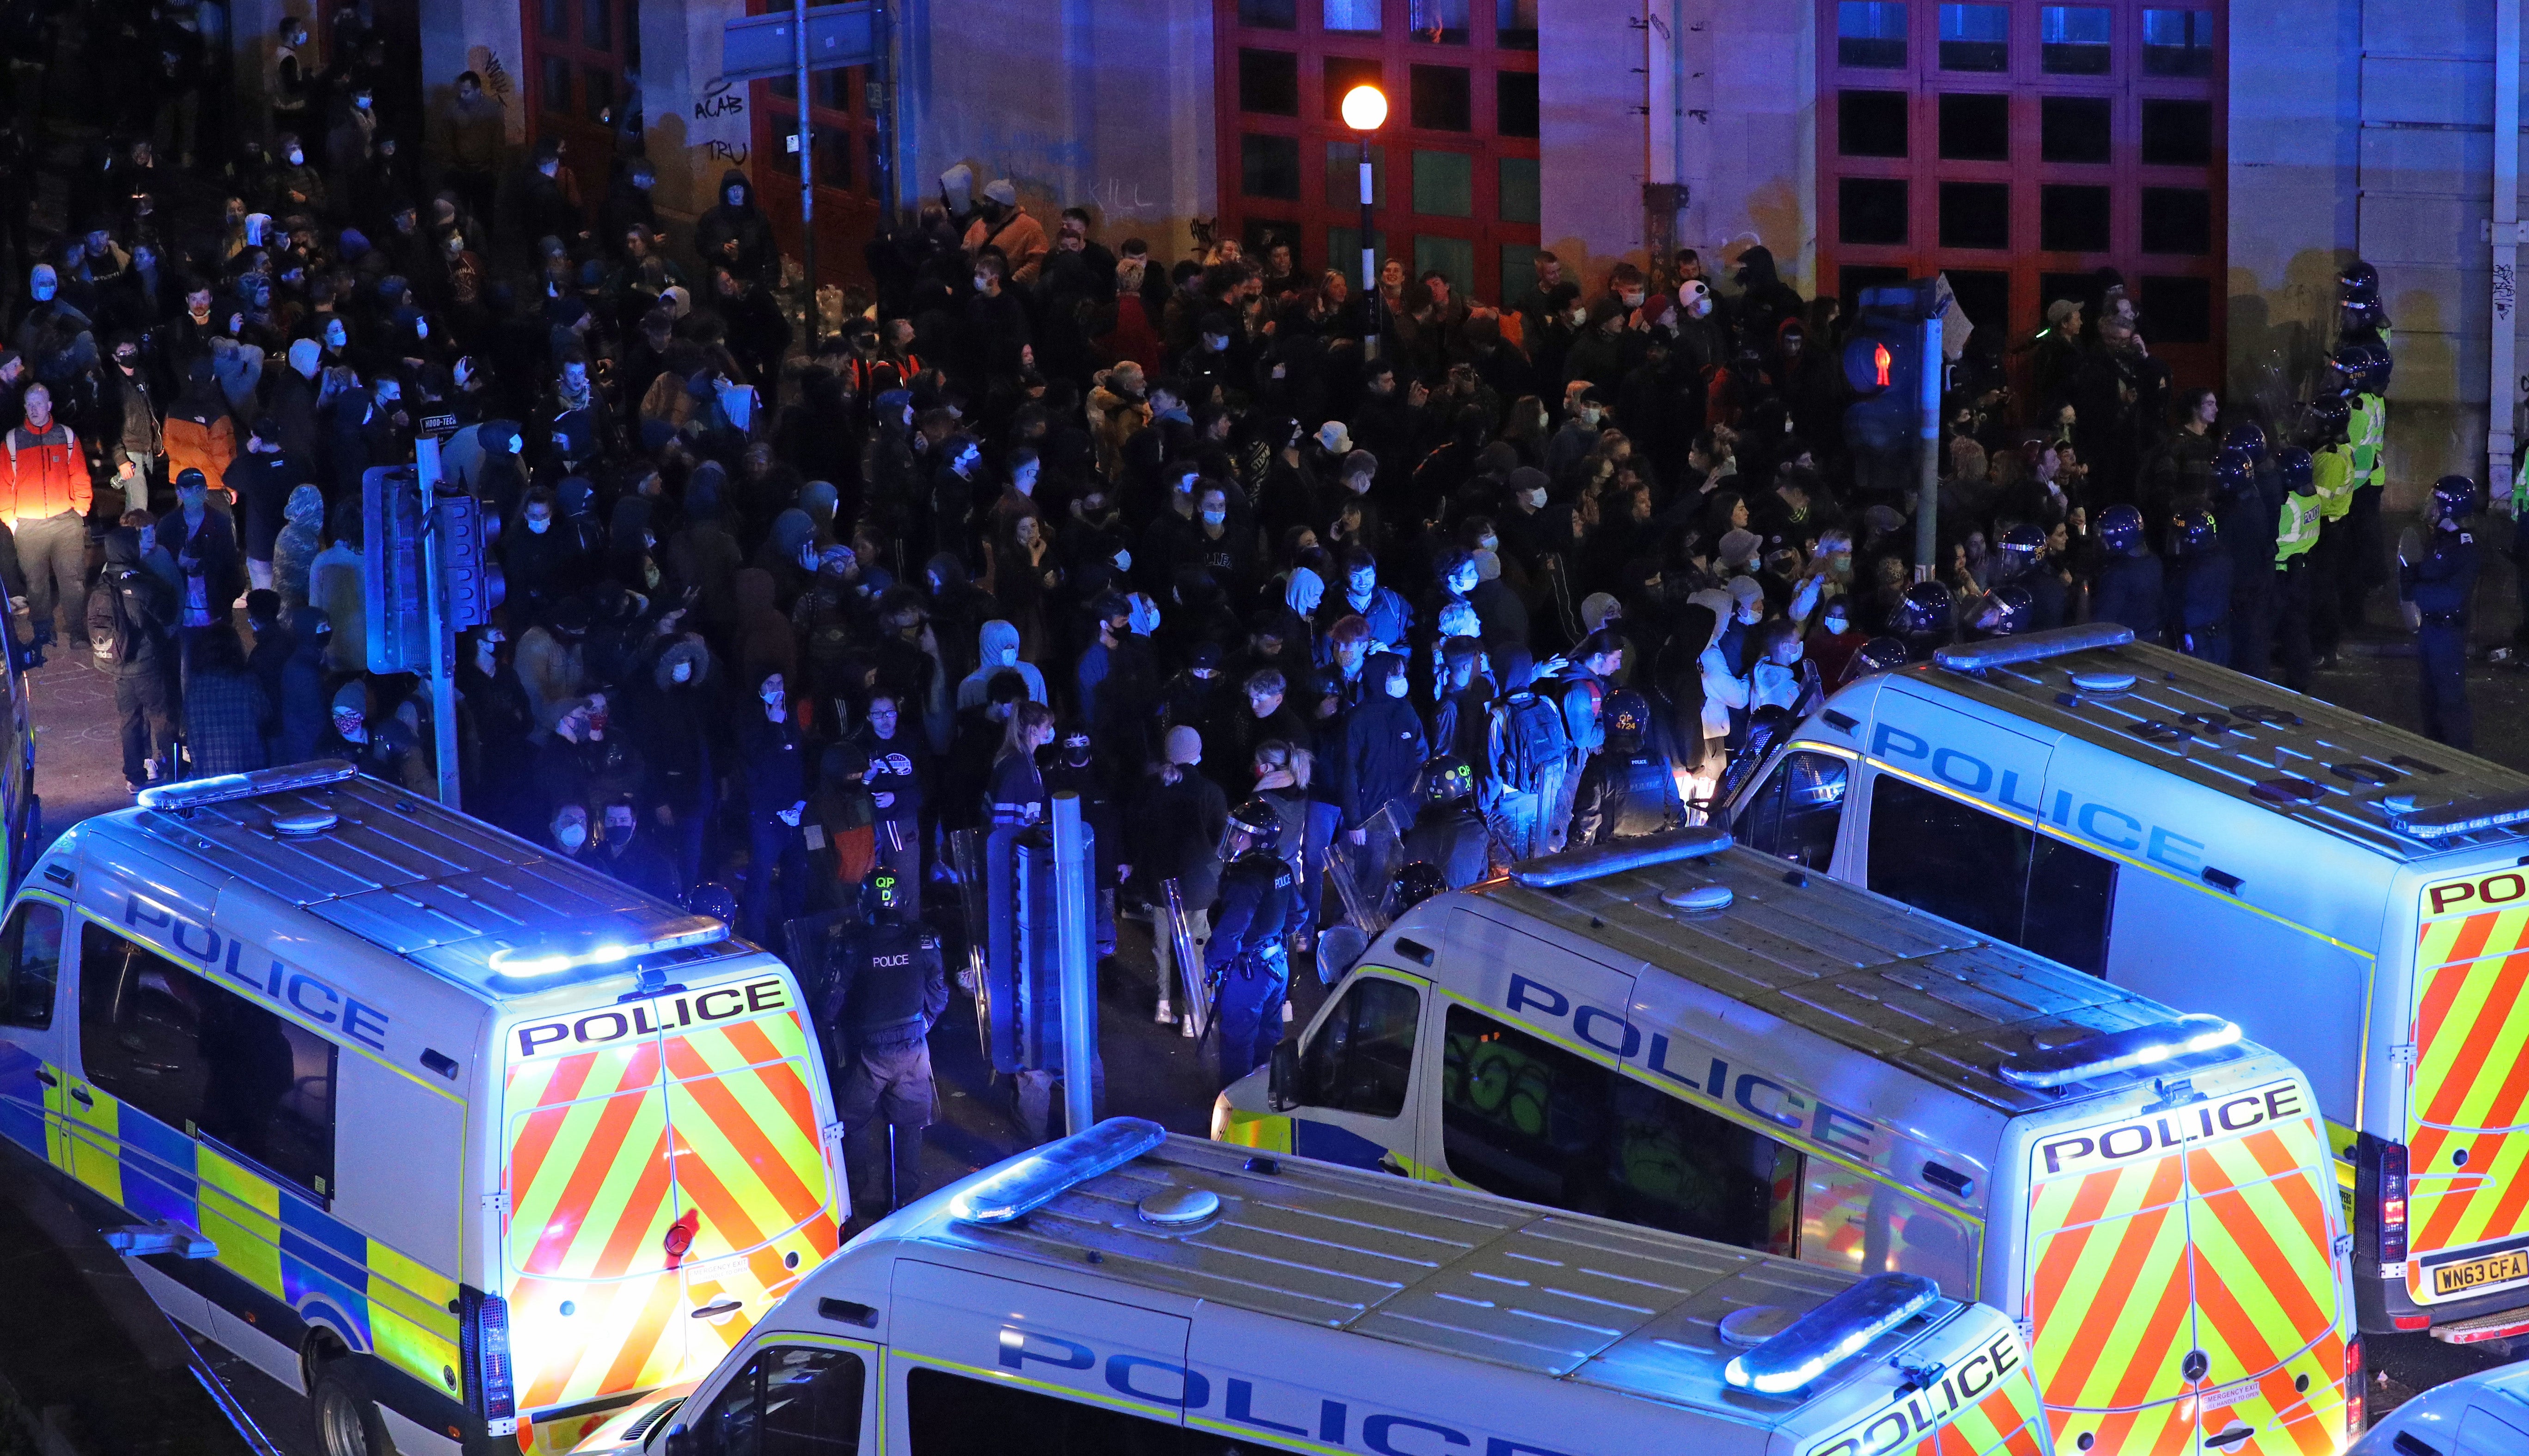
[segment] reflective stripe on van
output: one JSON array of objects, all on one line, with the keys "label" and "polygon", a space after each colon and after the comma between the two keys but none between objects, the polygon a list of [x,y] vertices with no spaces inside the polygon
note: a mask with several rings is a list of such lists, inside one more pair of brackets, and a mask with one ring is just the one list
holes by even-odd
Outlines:
[{"label": "reflective stripe on van", "polygon": [[2430,883],[2422,889],[2412,985],[2411,1064],[2403,1136],[2409,1148],[2410,1230],[2405,1276],[2408,1296],[2420,1305],[2476,1298],[2508,1284],[2529,1282],[2529,1259],[2488,1248],[2483,1259],[2468,1257],[2471,1246],[2514,1238],[2529,1210],[2529,1022],[2522,995],[2529,982],[2529,888],[2521,871],[2505,870]]}]

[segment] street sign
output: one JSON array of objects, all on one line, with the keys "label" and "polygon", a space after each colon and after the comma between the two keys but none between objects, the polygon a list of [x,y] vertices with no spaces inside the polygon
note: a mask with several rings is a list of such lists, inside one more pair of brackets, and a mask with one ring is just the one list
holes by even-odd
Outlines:
[{"label": "street sign", "polygon": [[[730,20],[725,27],[722,80],[732,81],[770,80],[799,70],[792,11]],[[845,4],[817,6],[807,9],[807,70],[826,70],[870,64],[875,58],[875,21],[872,0],[855,0]]]}]

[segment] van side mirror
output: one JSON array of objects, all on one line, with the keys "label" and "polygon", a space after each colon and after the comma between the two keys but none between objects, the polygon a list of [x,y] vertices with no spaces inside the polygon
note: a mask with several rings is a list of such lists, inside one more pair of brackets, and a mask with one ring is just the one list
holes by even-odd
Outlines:
[{"label": "van side mirror", "polygon": [[700,1442],[688,1427],[680,1422],[671,1425],[665,1435],[663,1450],[665,1456],[700,1456]]},{"label": "van side mirror", "polygon": [[1269,1107],[1276,1111],[1287,1110],[1298,1105],[1301,1100],[1299,1051],[1301,1047],[1297,1038],[1290,1038],[1276,1045],[1270,1053],[1268,1065],[1267,1099]]}]

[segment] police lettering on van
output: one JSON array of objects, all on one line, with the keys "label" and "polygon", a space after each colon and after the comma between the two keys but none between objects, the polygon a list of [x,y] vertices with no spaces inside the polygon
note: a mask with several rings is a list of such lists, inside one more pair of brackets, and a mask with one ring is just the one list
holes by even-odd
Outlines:
[{"label": "police lettering on van", "polygon": [[347,1036],[380,1052],[387,1049],[388,1013],[342,992],[321,977],[260,949],[252,949],[240,938],[224,936],[207,924],[150,903],[137,893],[127,896],[122,922],[140,931],[158,930],[179,953],[194,960],[207,969],[273,1001],[282,1002],[315,1023],[338,1028]]},{"label": "police lettering on van", "polygon": [[2181,875],[2194,876],[2203,870],[2205,844],[2108,803],[2075,795],[2072,788],[2057,788],[2049,801],[2042,802],[2043,760],[2025,770],[1998,767],[1956,747],[1935,744],[1917,734],[1886,723],[1875,725],[1869,754],[1891,766],[1924,773],[1940,783],[2067,831],[2106,847],[2151,860]]},{"label": "police lettering on van", "polygon": [[2004,1335],[1951,1369],[1942,1371],[1930,1383],[1863,1420],[1812,1451],[1809,1456],[1877,1456],[1927,1438],[1964,1409],[1973,1407],[2000,1381],[2021,1366],[2021,1351],[2018,1339]]},{"label": "police lettering on van", "polygon": [[516,1056],[524,1060],[556,1049],[575,1051],[700,1024],[754,1016],[790,1007],[783,979],[772,977],[732,986],[715,988],[695,996],[663,997],[625,1006],[612,1006],[518,1026],[513,1030]]},{"label": "police lettering on van", "polygon": [[2298,1085],[2287,1079],[2251,1088],[2222,1098],[2078,1134],[2038,1141],[2036,1149],[2048,1176],[2094,1167],[2114,1166],[2193,1143],[2231,1136],[2265,1124],[2307,1116]]}]

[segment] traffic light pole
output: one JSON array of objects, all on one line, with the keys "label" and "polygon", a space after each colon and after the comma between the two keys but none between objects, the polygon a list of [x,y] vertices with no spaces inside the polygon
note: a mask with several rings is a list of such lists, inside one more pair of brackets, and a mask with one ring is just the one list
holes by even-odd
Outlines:
[{"label": "traffic light pole", "polygon": [[1915,580],[1933,580],[1937,569],[1939,458],[1943,367],[1941,315],[1936,312],[1922,321],[1920,351],[1917,367],[1918,477],[1915,545]]},{"label": "traffic light pole", "polygon": [[440,441],[430,435],[416,440],[416,471],[421,503],[421,559],[424,608],[434,753],[440,801],[451,810],[461,809],[453,651],[448,637],[436,491],[441,475]]},{"label": "traffic light pole", "polygon": [[1375,246],[1373,243],[1374,211],[1374,180],[1371,134],[1363,131],[1359,144],[1359,187],[1361,210],[1360,235],[1366,328],[1364,362],[1377,358],[1381,327],[1379,316],[1381,303]]}]

